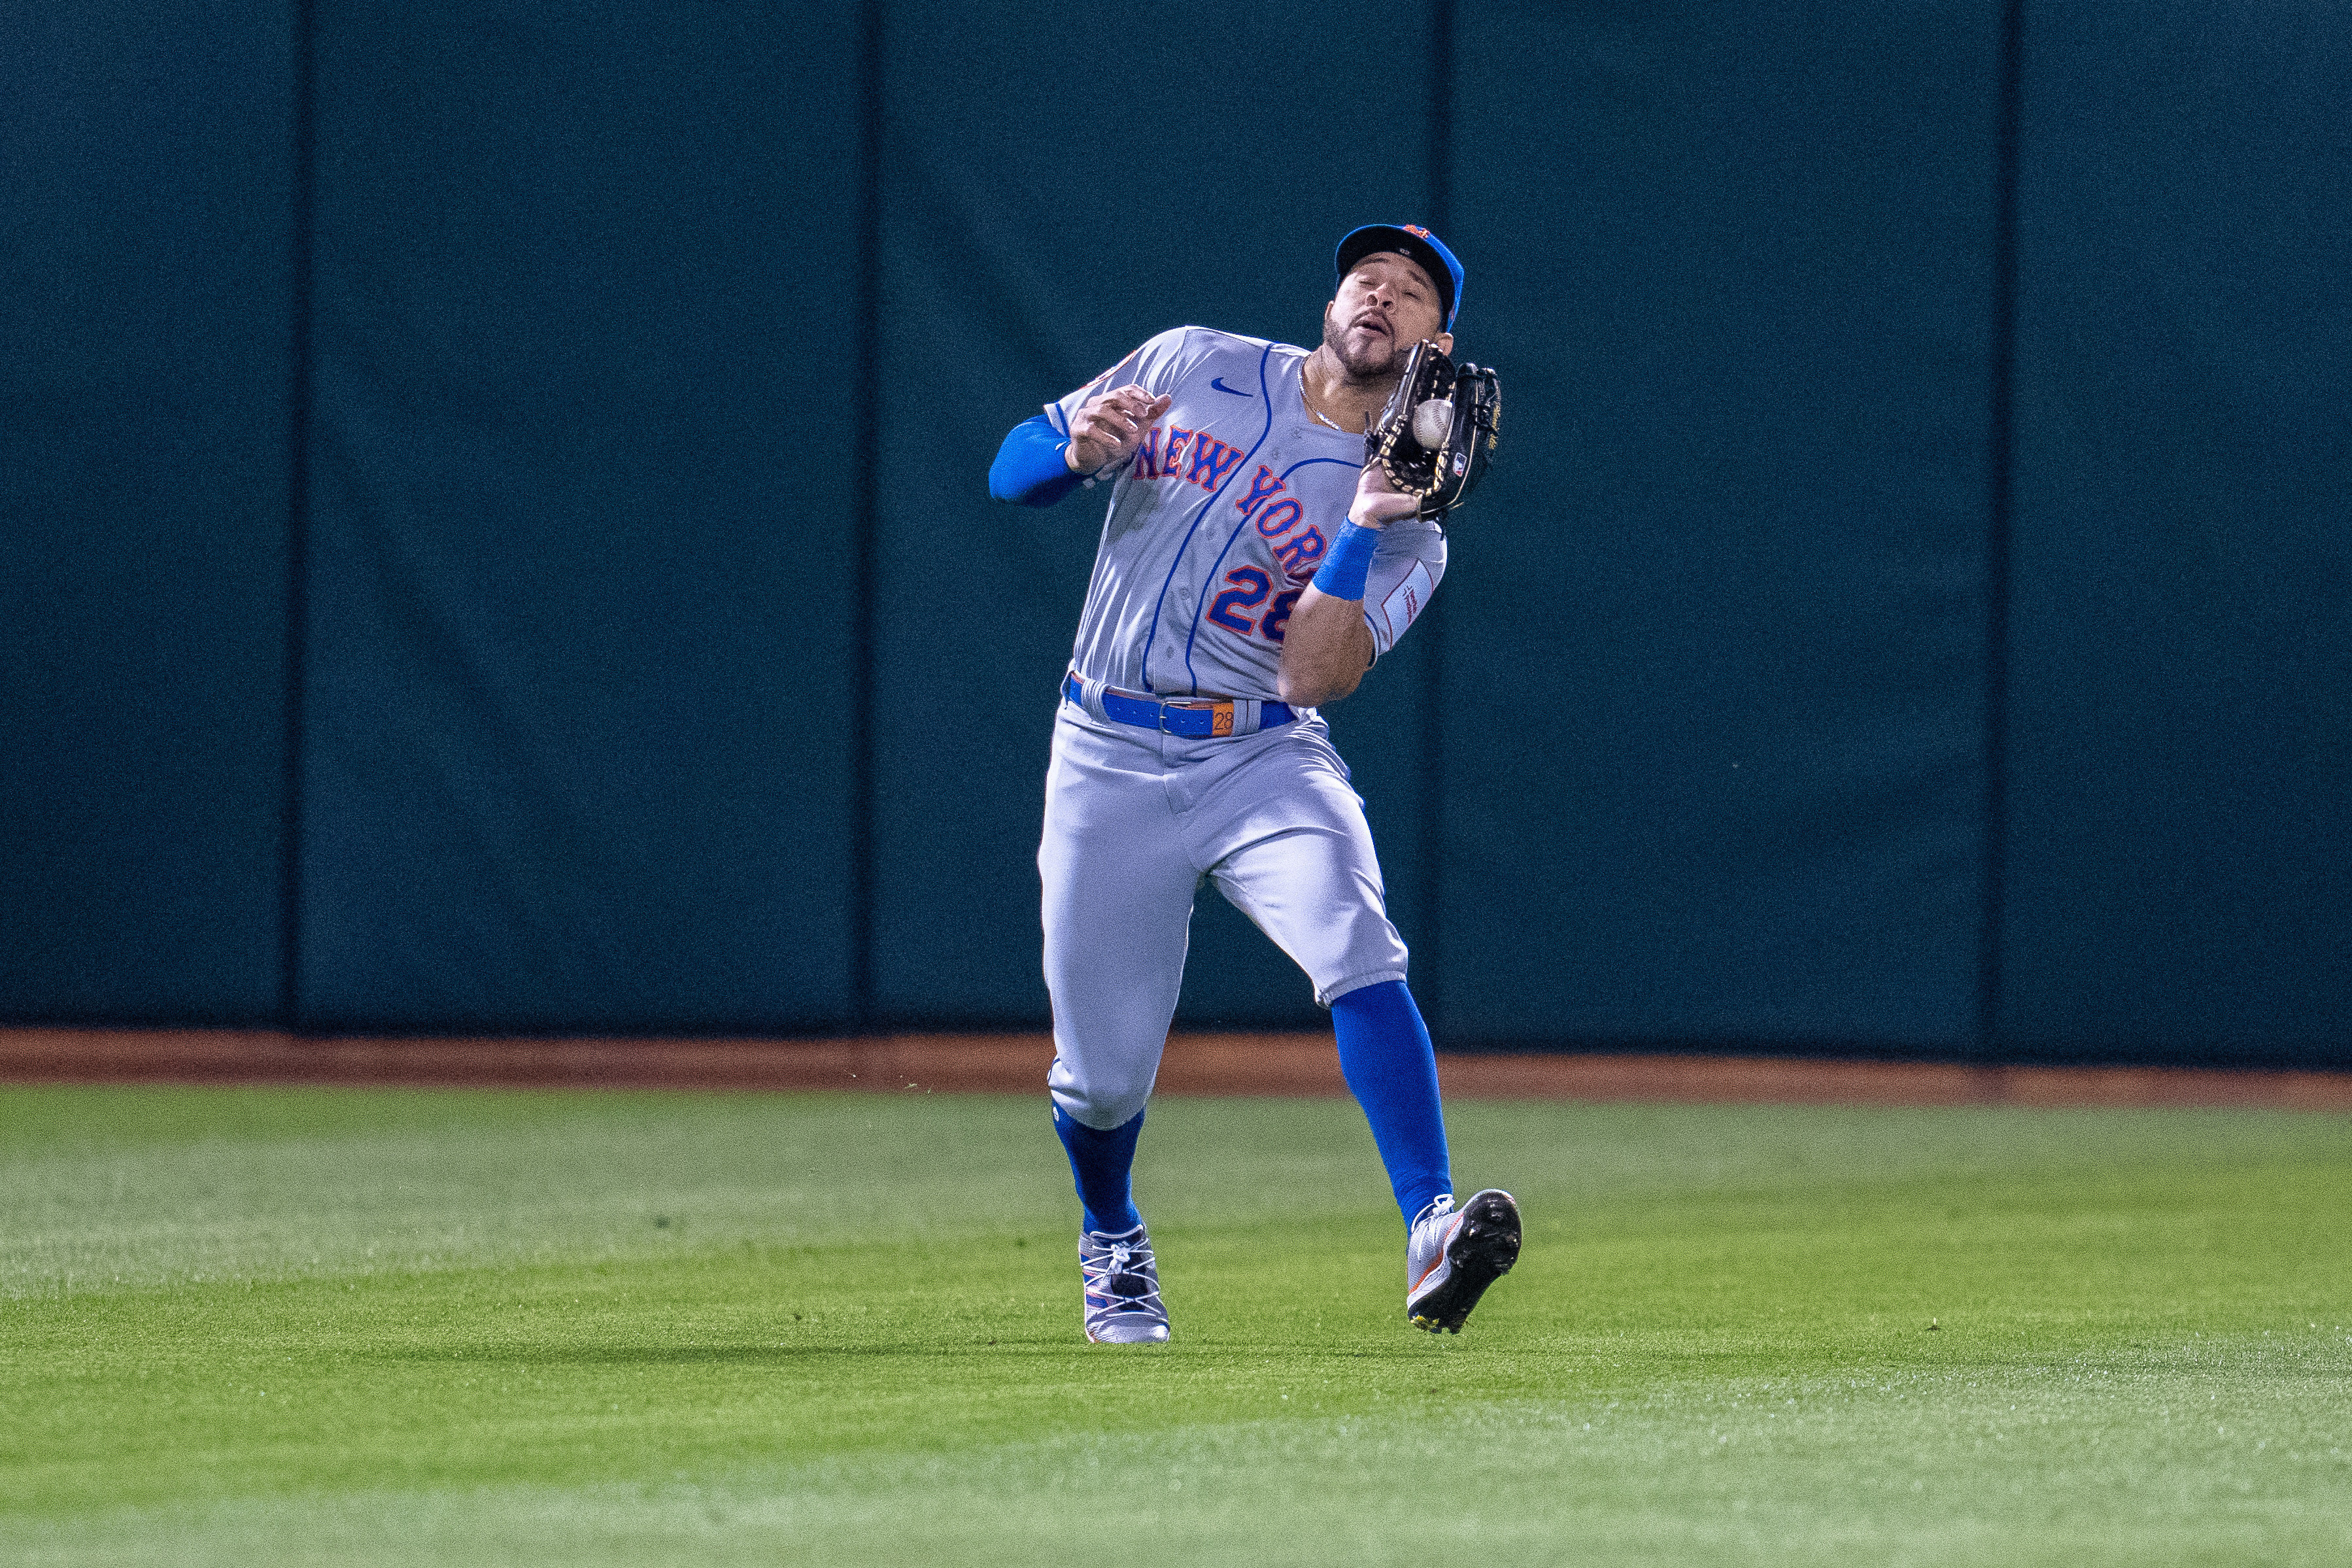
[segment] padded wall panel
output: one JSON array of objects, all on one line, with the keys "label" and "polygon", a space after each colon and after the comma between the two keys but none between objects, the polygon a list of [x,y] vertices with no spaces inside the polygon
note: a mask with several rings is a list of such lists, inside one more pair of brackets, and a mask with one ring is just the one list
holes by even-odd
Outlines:
[{"label": "padded wall panel", "polygon": [[1507,397],[1500,462],[1458,534],[1448,681],[1446,1016],[1453,1039],[1948,1051],[1966,1047],[1974,1021],[1980,898],[1990,296],[1995,201],[1998,8],[1990,4],[1850,4],[1780,7],[1496,4],[1465,7],[1455,229],[1475,268],[1467,333],[1502,367]]},{"label": "padded wall panel", "polygon": [[[1341,233],[1363,221],[1413,221],[1425,197],[1425,86],[1397,71],[1396,37],[1430,26],[1426,4],[1366,5],[1340,24],[1323,13],[1222,3],[1187,11],[1178,26],[1120,27],[1104,57],[1073,56],[1066,16],[1022,16],[969,2],[893,11],[887,38],[883,439],[877,991],[886,1016],[914,1022],[1043,1022],[1048,1010],[1040,970],[1035,856],[1056,681],[1066,667],[1102,518],[1103,500],[1085,490],[1044,512],[991,503],[984,475],[1004,431],[1162,329],[1189,322],[1313,344],[1332,287],[1330,253]],[[1399,910],[1412,908],[1415,674],[1409,638],[1398,660],[1334,713],[1334,731],[1367,794]],[[1207,889],[1197,915],[1184,1014],[1195,1023],[1315,1025],[1320,1017],[1303,975]]]},{"label": "padded wall panel", "polygon": [[826,1027],[846,1017],[849,952],[849,466],[808,424],[840,420],[823,365],[853,344],[856,112],[853,22],[831,5],[614,7],[582,0],[381,4],[328,0],[320,23],[319,291],[305,1017],[326,1028],[701,1029]]},{"label": "padded wall panel", "polygon": [[0,12],[0,1019],[178,1022],[265,1022],[278,1006],[285,733],[286,555],[291,321],[292,18],[286,0],[42,0]]},{"label": "padded wall panel", "polygon": [[2352,428],[2345,368],[2352,362],[2352,16],[2337,5],[2174,2],[2126,8],[2034,7],[2029,14],[2022,182],[2012,759],[2002,1036],[2021,1051],[2227,1058],[2352,1060],[2352,823],[2345,770],[2352,746]]}]

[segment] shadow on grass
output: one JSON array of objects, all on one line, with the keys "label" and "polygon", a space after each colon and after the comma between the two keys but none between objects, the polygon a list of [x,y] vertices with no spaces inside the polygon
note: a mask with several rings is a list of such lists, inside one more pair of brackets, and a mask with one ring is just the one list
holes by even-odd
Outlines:
[{"label": "shadow on grass", "polygon": [[[1074,1355],[1097,1357],[1107,1363],[1120,1355],[1185,1358],[1200,1353],[1264,1357],[1270,1348],[1261,1343],[1134,1347],[1094,1347],[1074,1337],[891,1345],[815,1343],[803,1345],[772,1342],[696,1345],[659,1344],[517,1344],[378,1351],[353,1358],[383,1364],[544,1366],[790,1365],[840,1359],[946,1359],[983,1355],[1066,1360]],[[1426,1362],[1427,1351],[1422,1343],[1410,1343],[1395,1350],[1345,1350],[1280,1347],[1285,1364],[1368,1360]]]},{"label": "shadow on grass", "polygon": [[1077,1346],[1062,1341],[994,1344],[866,1345],[755,1343],[711,1345],[497,1345],[455,1349],[377,1352],[360,1359],[395,1364],[596,1366],[663,1365],[782,1365],[845,1358],[946,1358],[986,1352],[1011,1354],[1066,1354]]}]

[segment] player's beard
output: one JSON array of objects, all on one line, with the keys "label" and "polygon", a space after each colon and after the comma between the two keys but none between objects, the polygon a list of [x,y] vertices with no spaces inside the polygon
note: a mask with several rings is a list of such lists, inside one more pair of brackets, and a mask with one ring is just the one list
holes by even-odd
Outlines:
[{"label": "player's beard", "polygon": [[1351,380],[1360,382],[1392,379],[1401,374],[1407,349],[1392,331],[1370,353],[1352,353],[1345,339],[1346,329],[1336,321],[1332,306],[1327,305],[1324,320],[1323,343]]}]

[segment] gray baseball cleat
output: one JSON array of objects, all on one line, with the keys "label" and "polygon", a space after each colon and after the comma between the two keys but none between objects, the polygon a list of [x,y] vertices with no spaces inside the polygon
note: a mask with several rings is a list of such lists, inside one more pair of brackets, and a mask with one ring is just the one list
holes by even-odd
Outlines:
[{"label": "gray baseball cleat", "polygon": [[1082,1233],[1079,1253],[1084,1293],[1084,1326],[1088,1341],[1098,1343],[1148,1343],[1167,1342],[1170,1332],[1168,1315],[1160,1297],[1154,1256],[1146,1228],[1141,1226],[1118,1236],[1091,1232]]},{"label": "gray baseball cleat", "polygon": [[1513,1267],[1521,1247],[1521,1219],[1514,1198],[1505,1191],[1486,1188],[1457,1208],[1450,1194],[1435,1200],[1415,1217],[1408,1232],[1408,1317],[1413,1325],[1433,1332],[1458,1332],[1486,1288]]}]

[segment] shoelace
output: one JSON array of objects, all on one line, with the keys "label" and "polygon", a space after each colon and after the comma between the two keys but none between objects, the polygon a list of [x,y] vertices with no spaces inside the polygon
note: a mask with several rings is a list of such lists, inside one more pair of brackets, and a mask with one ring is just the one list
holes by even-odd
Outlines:
[{"label": "shoelace", "polygon": [[[1114,1242],[1104,1257],[1082,1258],[1082,1282],[1088,1298],[1099,1298],[1106,1303],[1101,1311],[1145,1311],[1162,1316],[1164,1312],[1156,1281],[1156,1259],[1148,1243]],[[1113,1283],[1122,1277],[1141,1282],[1148,1288],[1136,1295],[1120,1294]]]}]

